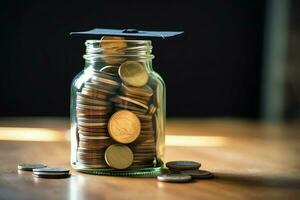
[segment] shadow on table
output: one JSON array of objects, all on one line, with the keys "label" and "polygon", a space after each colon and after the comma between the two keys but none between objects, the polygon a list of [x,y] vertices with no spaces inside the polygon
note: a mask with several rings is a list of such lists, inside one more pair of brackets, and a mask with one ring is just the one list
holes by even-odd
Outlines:
[{"label": "shadow on table", "polygon": [[241,174],[221,173],[214,173],[216,181],[220,181],[233,182],[231,183],[247,186],[259,186],[257,187],[268,186],[284,188],[295,188],[299,189],[300,183],[300,177],[296,175],[294,177],[292,176],[287,176],[273,175],[275,176],[267,175],[253,175]]}]

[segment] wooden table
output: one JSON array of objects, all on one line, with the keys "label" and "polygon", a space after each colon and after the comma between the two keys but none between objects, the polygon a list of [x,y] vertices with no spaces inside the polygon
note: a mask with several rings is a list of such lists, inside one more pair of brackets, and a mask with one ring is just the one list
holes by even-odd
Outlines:
[{"label": "wooden table", "polygon": [[217,177],[212,180],[200,180],[185,184],[164,183],[152,178],[133,178],[98,176],[79,173],[73,170],[71,178],[63,179],[50,179],[34,178],[30,172],[22,172],[17,170],[17,164],[24,162],[34,162],[43,163],[53,166],[59,166],[71,168],[69,164],[69,144],[64,134],[68,129],[68,120],[61,118],[2,118],[0,122],[0,183],[0,199],[53,199],[72,199],[76,200],[83,199],[126,199],[130,200],[147,199],[168,199],[172,200],[207,199],[300,199],[300,126],[296,124],[268,124],[239,120],[212,119],[208,120],[170,119],[167,125],[167,143],[165,160],[194,160],[202,162],[202,168],[212,171]]}]

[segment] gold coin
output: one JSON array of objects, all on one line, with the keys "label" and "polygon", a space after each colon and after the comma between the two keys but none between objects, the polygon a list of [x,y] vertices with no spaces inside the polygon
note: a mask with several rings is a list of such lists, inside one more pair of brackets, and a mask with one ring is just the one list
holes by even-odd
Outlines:
[{"label": "gold coin", "polygon": [[143,87],[148,81],[148,73],[145,66],[138,62],[134,61],[127,61],[123,63],[122,63],[120,67],[118,72],[120,77],[125,84],[136,87]]},{"label": "gold coin", "polygon": [[125,53],[125,49],[127,48],[127,44],[124,38],[123,37],[109,36],[103,36],[100,41],[100,45],[99,45],[102,50],[102,58],[106,63],[114,65],[115,64],[119,64],[125,61],[127,59],[124,57]]},{"label": "gold coin", "polygon": [[136,140],[138,137],[140,133],[141,129],[141,124],[139,118],[133,113],[129,111],[125,110],[121,110],[114,113],[109,120],[108,125],[108,131],[111,137],[116,141],[120,143],[127,144],[132,142]]},{"label": "gold coin", "polygon": [[108,147],[105,152],[105,160],[108,165],[113,168],[118,169],[125,169],[129,167],[133,162],[133,154],[131,150],[128,146],[120,144],[113,144]]},{"label": "gold coin", "polygon": [[127,47],[127,43],[125,41],[124,37],[110,36],[103,36],[100,41],[100,48],[102,48],[106,50],[118,50],[123,49]]}]

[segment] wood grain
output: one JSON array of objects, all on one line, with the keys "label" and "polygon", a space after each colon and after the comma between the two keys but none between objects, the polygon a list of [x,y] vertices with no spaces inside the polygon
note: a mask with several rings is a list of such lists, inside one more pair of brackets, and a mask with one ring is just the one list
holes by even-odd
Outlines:
[{"label": "wood grain", "polygon": [[[0,199],[85,199],[147,199],[184,200],[196,199],[298,199],[300,195],[300,126],[296,124],[268,124],[244,120],[222,119],[201,120],[197,119],[169,119],[167,125],[167,134],[175,136],[193,136],[204,141],[197,146],[179,146],[180,141],[176,141],[167,146],[165,160],[194,160],[202,163],[202,168],[212,171],[217,177],[212,180],[201,180],[186,184],[176,184],[159,182],[152,178],[133,178],[98,176],[79,173],[73,170],[71,178],[63,179],[44,179],[32,177],[31,172],[17,172],[17,163],[32,162],[44,163],[50,166],[58,166],[70,168],[69,161],[69,142],[60,137],[60,141],[48,142],[16,141],[0,141]],[[0,127],[34,127],[60,130],[63,135],[68,128],[68,120],[64,119],[44,118],[7,118],[0,120]],[[216,142],[218,140],[223,142]]]}]

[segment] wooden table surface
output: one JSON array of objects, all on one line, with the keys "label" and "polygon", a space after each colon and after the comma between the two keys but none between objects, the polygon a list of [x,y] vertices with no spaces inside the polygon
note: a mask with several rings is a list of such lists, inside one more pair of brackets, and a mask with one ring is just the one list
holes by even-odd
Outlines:
[{"label": "wooden table surface", "polygon": [[285,124],[267,124],[235,119],[212,119],[208,120],[170,119],[167,124],[167,142],[165,160],[194,160],[202,163],[202,168],[213,172],[217,178],[210,180],[200,180],[185,184],[164,183],[152,178],[134,178],[99,176],[84,174],[72,170],[72,177],[65,179],[50,179],[34,178],[30,172],[22,172],[17,170],[17,163],[30,162],[44,163],[50,166],[57,166],[71,168],[69,161],[70,148],[69,142],[66,138],[69,125],[67,119],[59,118],[1,118],[0,123],[0,199],[53,199],[72,199],[76,200],[83,199],[124,199],[131,200],[144,199],[184,200],[195,199],[283,199],[300,199],[300,125],[295,123]]}]

